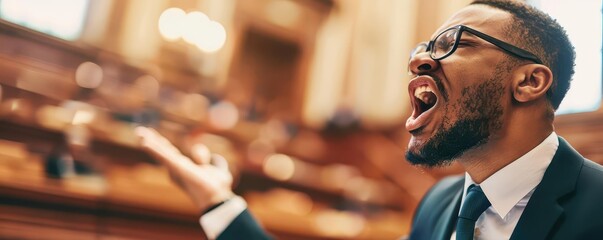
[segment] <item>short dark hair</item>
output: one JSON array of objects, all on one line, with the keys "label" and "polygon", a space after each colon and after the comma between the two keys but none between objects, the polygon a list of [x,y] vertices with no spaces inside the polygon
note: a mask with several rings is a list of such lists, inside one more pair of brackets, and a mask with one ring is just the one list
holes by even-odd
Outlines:
[{"label": "short dark hair", "polygon": [[553,82],[551,87],[547,93],[547,98],[555,111],[558,107],[569,89],[574,70],[575,53],[574,48],[570,41],[564,28],[560,26],[558,22],[549,15],[534,7],[522,2],[507,0],[475,0],[470,4],[481,4],[493,7],[510,13],[514,16],[511,23],[513,31],[510,31],[512,40],[520,47],[525,49],[537,55],[551,70],[553,74]]}]

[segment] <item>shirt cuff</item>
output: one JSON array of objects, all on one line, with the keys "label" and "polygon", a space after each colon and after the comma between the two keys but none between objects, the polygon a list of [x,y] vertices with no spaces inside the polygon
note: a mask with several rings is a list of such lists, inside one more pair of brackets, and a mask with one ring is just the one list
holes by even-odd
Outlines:
[{"label": "shirt cuff", "polygon": [[201,216],[199,222],[205,233],[208,238],[212,240],[217,238],[235,219],[239,215],[248,207],[244,199],[239,196],[235,196],[218,207],[205,214]]}]

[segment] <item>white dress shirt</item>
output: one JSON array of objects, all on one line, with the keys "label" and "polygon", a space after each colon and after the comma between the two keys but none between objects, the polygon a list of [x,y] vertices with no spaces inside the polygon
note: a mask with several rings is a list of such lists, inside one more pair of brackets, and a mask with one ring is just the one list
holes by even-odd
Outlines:
[{"label": "white dress shirt", "polygon": [[[544,141],[527,153],[490,176],[479,185],[492,205],[481,215],[476,222],[476,227],[474,239],[494,240],[503,239],[509,239],[537,185],[540,183],[557,150],[559,143],[556,133],[552,132]],[[464,202],[468,187],[475,183],[470,176],[466,172],[465,177],[463,197]],[[451,239],[456,240],[456,232],[452,235]]]}]

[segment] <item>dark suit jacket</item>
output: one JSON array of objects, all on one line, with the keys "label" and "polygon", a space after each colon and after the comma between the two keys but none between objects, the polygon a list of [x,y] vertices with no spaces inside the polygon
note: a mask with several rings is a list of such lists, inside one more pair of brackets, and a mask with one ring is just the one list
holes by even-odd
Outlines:
[{"label": "dark suit jacket", "polygon": [[[563,139],[559,137],[559,147],[550,165],[547,169],[542,180],[531,197],[512,235],[510,239],[603,239],[603,167],[584,158],[578,153]],[[410,236],[411,240],[449,239],[455,227],[456,218],[458,214],[464,183],[464,177],[451,177],[443,180],[434,186],[423,199],[416,211]]]}]

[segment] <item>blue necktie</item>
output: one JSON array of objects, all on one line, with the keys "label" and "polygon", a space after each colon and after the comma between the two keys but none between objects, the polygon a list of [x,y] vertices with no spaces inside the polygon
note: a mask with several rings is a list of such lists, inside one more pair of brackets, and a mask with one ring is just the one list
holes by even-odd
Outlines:
[{"label": "blue necktie", "polygon": [[475,224],[480,215],[491,205],[487,198],[479,186],[475,185],[471,185],[468,189],[466,197],[464,201],[459,215],[457,219],[456,232],[456,240],[472,240],[474,234]]}]

